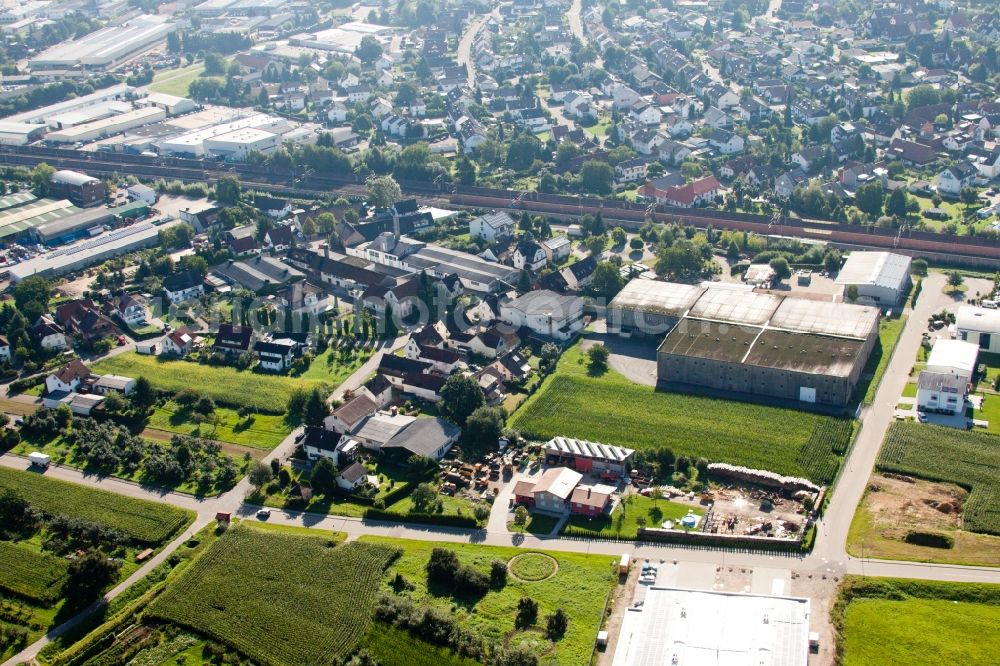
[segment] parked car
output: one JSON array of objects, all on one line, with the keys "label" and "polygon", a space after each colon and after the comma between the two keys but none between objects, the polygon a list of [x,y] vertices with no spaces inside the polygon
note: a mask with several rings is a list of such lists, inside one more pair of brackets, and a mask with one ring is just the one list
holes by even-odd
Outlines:
[{"label": "parked car", "polygon": [[265,520],[270,517],[271,513],[271,509],[267,508],[263,508],[258,510],[256,514],[258,519]]}]

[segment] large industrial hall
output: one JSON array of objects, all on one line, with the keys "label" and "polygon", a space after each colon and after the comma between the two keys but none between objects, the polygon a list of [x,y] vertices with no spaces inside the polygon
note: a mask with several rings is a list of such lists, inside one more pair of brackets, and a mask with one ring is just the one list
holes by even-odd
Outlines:
[{"label": "large industrial hall", "polygon": [[879,308],[798,298],[754,291],[742,285],[704,284],[700,286],[638,279],[629,283],[609,305],[610,328],[624,333],[659,337],[666,333],[657,351],[657,376],[660,383],[693,385],[724,392],[834,406],[848,405],[878,336]]}]

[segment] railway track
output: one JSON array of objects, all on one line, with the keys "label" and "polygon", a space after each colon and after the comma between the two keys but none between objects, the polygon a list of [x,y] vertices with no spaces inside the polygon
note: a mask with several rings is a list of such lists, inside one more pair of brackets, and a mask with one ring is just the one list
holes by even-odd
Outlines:
[{"label": "railway track", "polygon": [[[403,193],[420,198],[422,203],[468,209],[510,209],[549,216],[567,221],[599,213],[611,225],[636,231],[648,218],[658,222],[676,222],[703,228],[710,227],[828,242],[850,248],[892,250],[931,257],[938,260],[1000,268],[1000,242],[993,239],[922,232],[907,232],[841,224],[832,221],[785,218],[774,220],[764,216],[705,209],[672,208],[659,205],[649,206],[616,200],[525,192],[478,187],[455,187],[448,183],[400,180]],[[211,160],[112,153],[83,153],[74,150],[29,146],[0,146],[0,165],[33,166],[44,161],[58,168],[73,169],[100,175],[124,175],[213,184],[224,175],[234,175],[248,188],[264,190],[283,196],[316,196],[331,194],[360,198],[366,195],[365,179],[357,174],[329,175],[301,169],[278,169],[263,165],[226,164]]]}]

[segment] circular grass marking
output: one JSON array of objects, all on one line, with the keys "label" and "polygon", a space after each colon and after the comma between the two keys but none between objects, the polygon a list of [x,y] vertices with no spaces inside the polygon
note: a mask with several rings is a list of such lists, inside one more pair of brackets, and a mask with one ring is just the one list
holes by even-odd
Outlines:
[{"label": "circular grass marking", "polygon": [[508,566],[512,575],[519,580],[529,582],[537,582],[545,580],[555,575],[558,570],[558,563],[556,559],[546,554],[530,552],[517,555],[509,561]]},{"label": "circular grass marking", "polygon": [[545,656],[552,652],[555,648],[555,644],[545,636],[543,630],[538,627],[529,627],[522,629],[516,629],[507,633],[504,638],[504,645],[506,648],[525,647],[537,656]]}]

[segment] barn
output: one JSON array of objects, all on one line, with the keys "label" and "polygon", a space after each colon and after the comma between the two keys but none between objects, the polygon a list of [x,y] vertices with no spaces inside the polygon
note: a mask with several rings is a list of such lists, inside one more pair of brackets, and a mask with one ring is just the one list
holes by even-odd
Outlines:
[{"label": "barn", "polygon": [[564,437],[555,437],[546,443],[543,448],[547,465],[567,466],[583,474],[592,474],[607,479],[617,479],[627,475],[629,468],[629,464],[635,451],[631,449]]}]

